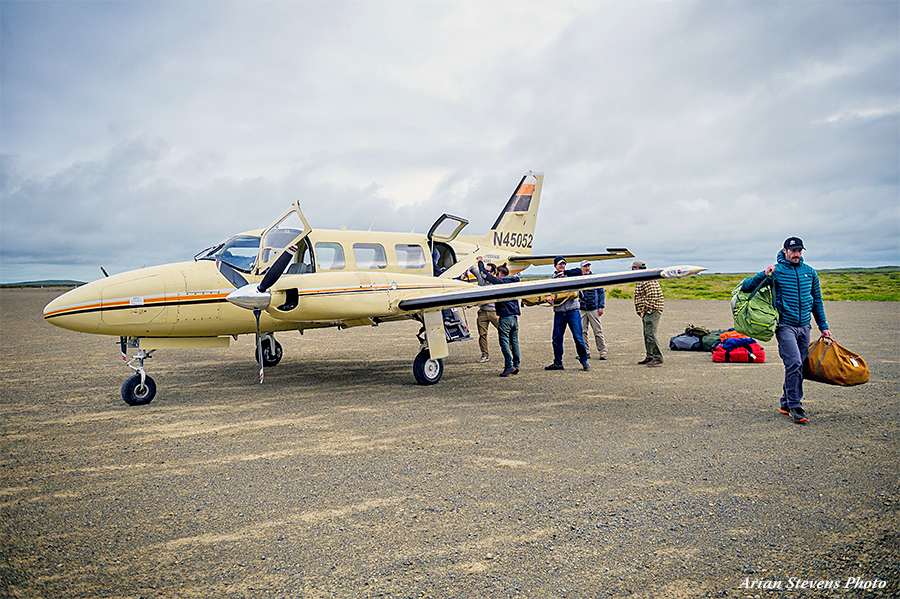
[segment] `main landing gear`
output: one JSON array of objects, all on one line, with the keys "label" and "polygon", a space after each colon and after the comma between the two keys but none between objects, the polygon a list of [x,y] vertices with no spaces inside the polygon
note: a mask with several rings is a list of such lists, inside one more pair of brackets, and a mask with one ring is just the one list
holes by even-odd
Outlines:
[{"label": "main landing gear", "polygon": [[[277,342],[272,334],[268,333],[264,333],[259,344],[262,350],[262,365],[266,367],[274,366],[278,364],[282,358],[283,352],[281,344]],[[255,352],[256,363],[260,363],[260,352],[258,348]]]},{"label": "main landing gear", "polygon": [[[425,321],[421,316],[419,320],[423,326],[417,334],[417,338],[420,343],[420,350],[413,362],[413,373],[416,380],[420,385],[433,385],[441,379],[444,370],[442,358],[431,359],[426,330]],[[448,308],[442,310],[441,318],[445,337],[448,343],[470,339],[471,337],[465,318],[465,312],[460,308]]]}]

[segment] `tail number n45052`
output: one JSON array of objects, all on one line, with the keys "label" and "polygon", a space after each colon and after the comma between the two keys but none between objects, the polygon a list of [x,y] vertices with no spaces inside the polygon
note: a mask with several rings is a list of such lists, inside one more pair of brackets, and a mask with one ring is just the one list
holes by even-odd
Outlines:
[{"label": "tail number n45052", "polygon": [[533,235],[524,233],[499,232],[495,230],[494,235],[494,245],[519,248],[531,248],[532,246]]}]

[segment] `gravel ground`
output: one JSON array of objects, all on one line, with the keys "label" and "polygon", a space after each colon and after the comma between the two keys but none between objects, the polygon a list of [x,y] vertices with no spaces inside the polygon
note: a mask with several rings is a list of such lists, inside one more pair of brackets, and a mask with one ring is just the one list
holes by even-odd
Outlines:
[{"label": "gravel ground", "polygon": [[[0,517],[0,596],[85,598],[554,597],[900,597],[898,502],[900,498],[899,303],[826,303],[826,310],[836,339],[868,360],[872,381],[853,389],[806,383],[808,426],[796,425],[776,410],[783,372],[774,340],[766,344],[766,364],[713,364],[708,353],[666,351],[663,367],[643,368],[639,321],[628,300],[610,300],[603,320],[611,358],[582,373],[568,343],[564,372],[544,372],[552,358],[549,308],[527,308],[521,320],[522,374],[497,378],[502,362],[493,330],[491,362],[477,365],[477,341],[452,344],[442,382],[429,388],[415,385],[410,366],[417,348],[415,323],[279,335],[286,357],[257,385],[252,337],[243,337],[226,350],[160,351],[147,365],[160,390],[149,406],[128,407],[118,391],[130,371],[122,365],[114,339],[67,332],[44,323],[40,311],[58,290],[2,290]],[[690,323],[717,329],[731,324],[728,302],[668,301],[659,332],[665,342]],[[797,588],[804,584],[841,588]]]}]

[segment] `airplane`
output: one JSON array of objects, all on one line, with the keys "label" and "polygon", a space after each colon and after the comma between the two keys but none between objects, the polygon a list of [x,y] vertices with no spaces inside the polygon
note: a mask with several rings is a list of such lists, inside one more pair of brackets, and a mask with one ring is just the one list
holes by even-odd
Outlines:
[{"label": "airplane", "polygon": [[[507,265],[512,274],[533,265],[552,265],[554,256],[531,253],[544,175],[529,170],[521,179],[488,233],[481,235],[460,235],[468,220],[448,214],[441,215],[425,234],[312,229],[297,201],[269,227],[237,234],[195,255],[194,260],[139,269],[102,278],[69,291],[50,302],[43,311],[44,318],[55,326],[86,333],[119,336],[122,359],[134,372],[122,385],[121,394],[127,405],[146,405],[156,396],[156,382],[145,372],[144,363],[157,349],[226,347],[240,335],[255,334],[260,384],[266,367],[278,365],[284,352],[274,333],[330,327],[341,329],[412,319],[422,324],[417,336],[421,348],[413,361],[413,375],[420,385],[436,384],[443,376],[443,359],[449,355],[448,343],[470,337],[462,308],[486,303],[652,279],[684,277],[706,269],[693,265],[480,286],[468,272],[479,260]],[[634,257],[625,248],[607,248],[606,252],[564,255],[568,263]]]}]

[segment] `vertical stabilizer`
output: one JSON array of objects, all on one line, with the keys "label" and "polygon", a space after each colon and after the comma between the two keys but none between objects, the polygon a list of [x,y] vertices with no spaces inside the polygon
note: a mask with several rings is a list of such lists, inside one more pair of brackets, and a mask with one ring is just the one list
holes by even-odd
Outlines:
[{"label": "vertical stabilizer", "polygon": [[544,174],[528,171],[523,177],[487,235],[481,238],[482,245],[491,246],[514,250],[517,254],[531,254],[534,233]]}]

